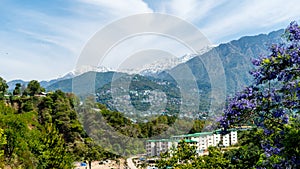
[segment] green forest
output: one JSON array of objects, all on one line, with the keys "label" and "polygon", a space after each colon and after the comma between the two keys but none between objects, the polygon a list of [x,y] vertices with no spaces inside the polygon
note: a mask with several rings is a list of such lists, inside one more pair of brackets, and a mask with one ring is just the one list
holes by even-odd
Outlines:
[{"label": "green forest", "polygon": [[[77,101],[76,97],[72,94],[67,94],[60,91],[50,92],[45,94],[43,89],[38,82],[34,80],[29,83],[27,87],[23,87],[17,83],[13,92],[8,94],[6,81],[0,78],[1,94],[0,110],[1,148],[0,167],[23,168],[72,168],[74,161],[79,160],[79,161],[105,158],[112,155],[103,151],[100,147],[95,145],[92,139],[88,137],[81,124],[74,108]],[[94,149],[98,151],[93,152]]]},{"label": "green forest", "polygon": [[[80,103],[80,100],[73,94],[63,92],[59,90],[45,93],[45,89],[40,86],[39,82],[33,80],[25,87],[17,83],[12,93],[7,92],[8,86],[5,80],[0,78],[0,144],[1,149],[0,158],[0,167],[23,168],[72,168],[75,161],[85,161],[90,162],[96,160],[111,158],[125,157],[133,154],[145,152],[143,138],[148,138],[158,135],[168,129],[178,119],[174,116],[170,116],[162,115],[146,123],[134,123],[119,112],[109,110],[103,105],[94,102],[91,98],[87,98],[84,103]],[[104,144],[103,140],[97,137],[108,138],[110,133],[102,127],[100,118],[102,118],[102,123],[108,124],[113,130],[131,138],[140,138],[140,141],[126,141],[126,147],[123,147],[117,143],[112,142],[114,139],[107,139],[105,143],[105,147],[100,146]],[[204,121],[196,120],[190,128],[190,132],[199,132],[203,129]],[[174,128],[173,130],[185,129],[190,126],[186,120],[183,119],[179,121],[179,128]]]}]

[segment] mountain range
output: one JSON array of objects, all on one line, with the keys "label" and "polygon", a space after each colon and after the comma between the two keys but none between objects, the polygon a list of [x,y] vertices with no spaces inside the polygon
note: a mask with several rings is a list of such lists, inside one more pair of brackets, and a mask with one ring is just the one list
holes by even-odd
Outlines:
[{"label": "mountain range", "polygon": [[[66,79],[70,79],[76,76],[75,75],[73,72],[70,72],[68,73],[62,77],[61,77],[47,81],[40,81],[40,85],[45,88],[49,88],[47,87],[58,82]],[[14,90],[16,84],[19,83],[23,86],[26,86],[29,82],[30,81],[26,81],[19,79],[15,80],[14,80],[7,82],[7,83],[9,87],[8,89],[10,92]]]},{"label": "mountain range", "polygon": [[[172,103],[185,105],[186,108],[191,107],[190,103],[184,104],[180,99],[192,98],[192,95],[199,94],[199,99],[200,111],[208,111],[207,104],[211,103],[211,99],[214,99],[211,81],[211,73],[207,72],[207,66],[214,67],[220,66],[224,72],[225,79],[216,80],[214,86],[226,86],[226,96],[230,95],[248,85],[252,83],[253,79],[248,72],[254,68],[251,63],[251,59],[256,58],[269,52],[268,48],[271,44],[281,42],[281,36],[285,30],[279,30],[266,34],[262,34],[254,36],[246,36],[239,39],[210,48],[201,54],[189,54],[175,61],[166,62],[148,65],[142,71],[137,72],[139,75],[127,71],[121,72],[115,72],[105,68],[87,68],[76,74],[70,73],[63,77],[49,81],[43,81],[39,83],[49,91],[59,89],[66,92],[72,92],[75,87],[80,90],[79,95],[86,93],[96,93],[97,100],[102,103],[113,109],[114,102],[111,97],[111,86],[119,80],[124,82],[137,78],[138,80],[128,83],[130,90],[128,95],[131,99],[134,98],[132,93],[145,93],[145,91],[150,91],[159,90],[165,92],[169,100],[171,96],[178,99]],[[149,102],[149,96],[135,97],[134,106],[141,108],[141,105],[146,105],[145,100]],[[16,80],[8,82],[11,91],[16,83],[20,83],[25,85],[28,83],[20,80]],[[210,61],[210,65],[205,65],[205,60],[208,60],[217,54],[220,62]],[[187,76],[187,68],[192,76]],[[181,90],[188,92],[184,94],[179,92]],[[133,84],[138,81],[138,85]],[[158,110],[162,112],[167,110]],[[141,101],[136,100],[138,97]],[[144,107],[149,107],[149,105]]]}]

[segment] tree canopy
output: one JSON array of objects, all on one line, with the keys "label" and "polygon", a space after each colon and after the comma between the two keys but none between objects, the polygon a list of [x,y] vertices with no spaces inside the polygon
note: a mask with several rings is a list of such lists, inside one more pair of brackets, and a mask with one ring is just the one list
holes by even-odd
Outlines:
[{"label": "tree canopy", "polygon": [[3,99],[5,94],[6,94],[8,87],[7,83],[6,82],[1,76],[0,79],[0,99]]},{"label": "tree canopy", "polygon": [[253,60],[256,69],[251,72],[255,80],[253,85],[246,88],[241,92],[237,93],[234,97],[230,99],[225,111],[224,117],[219,121],[225,132],[230,127],[247,123],[252,123],[264,131],[260,142],[261,147],[264,151],[256,165],[263,168],[296,168],[300,166],[300,154],[299,147],[300,137],[299,133],[300,79],[300,28],[296,22],[292,22],[287,28],[283,37],[287,39],[283,44],[273,44],[270,48],[270,54]]}]

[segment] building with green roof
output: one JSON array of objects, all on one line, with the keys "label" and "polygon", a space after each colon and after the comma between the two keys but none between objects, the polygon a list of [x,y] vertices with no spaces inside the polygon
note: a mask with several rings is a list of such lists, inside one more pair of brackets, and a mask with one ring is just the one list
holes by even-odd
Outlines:
[{"label": "building with green roof", "polygon": [[223,135],[221,131],[222,130],[217,130],[210,132],[205,132],[189,134],[180,135],[172,136],[171,138],[167,139],[147,140],[146,143],[146,147],[147,155],[150,156],[158,156],[163,152],[169,151],[172,147],[177,147],[179,141],[183,140],[187,143],[198,146],[197,147],[197,151],[199,155],[204,155],[207,151],[208,147],[213,146],[220,146],[220,145],[225,147],[236,144],[238,142],[237,137],[237,129],[231,129],[230,128],[229,133]]}]

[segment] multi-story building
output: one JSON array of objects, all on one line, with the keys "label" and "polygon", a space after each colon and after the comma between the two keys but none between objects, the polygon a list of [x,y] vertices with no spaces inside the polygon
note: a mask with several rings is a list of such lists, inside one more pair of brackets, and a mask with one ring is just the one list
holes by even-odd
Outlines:
[{"label": "multi-story building", "polygon": [[208,153],[207,151],[208,147],[213,146],[219,146],[228,147],[228,146],[236,144],[238,141],[237,136],[237,132],[236,130],[232,130],[227,134],[223,135],[222,133],[221,135],[221,130],[215,130],[217,131],[210,132],[206,132],[198,133],[183,135],[173,136],[169,139],[154,140],[150,140],[146,141],[146,146],[147,156],[158,156],[163,152],[170,151],[172,147],[177,147],[179,141],[182,140],[192,145],[195,145],[197,149],[196,150],[199,155],[203,155]]},{"label": "multi-story building", "polygon": [[156,156],[157,153],[156,152],[155,142],[158,140],[147,140],[146,143],[146,148],[147,156]]},{"label": "multi-story building", "polygon": [[237,135],[237,131],[234,131],[230,132],[231,139],[230,137],[231,145],[232,145],[236,144],[238,141]]},{"label": "multi-story building", "polygon": [[[173,145],[173,141],[172,141],[168,139],[161,139],[159,140],[147,140],[146,142],[146,146],[147,156],[158,156],[162,153],[167,151],[171,149]],[[177,147],[177,144],[176,145]]]},{"label": "multi-story building", "polygon": [[[233,129],[229,130],[230,132],[224,135],[221,135],[221,130],[215,130],[214,132],[215,134],[219,134],[220,136],[219,144],[220,142],[221,144],[221,145],[225,146],[225,147],[236,144],[238,141],[237,135],[237,131],[236,129]],[[216,144],[215,146],[217,146]]]}]

